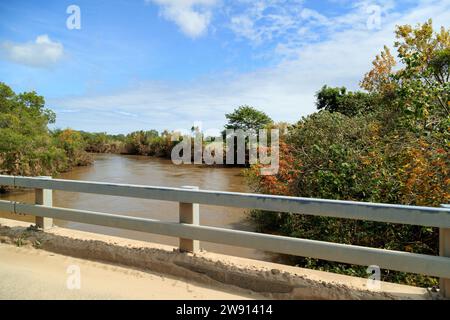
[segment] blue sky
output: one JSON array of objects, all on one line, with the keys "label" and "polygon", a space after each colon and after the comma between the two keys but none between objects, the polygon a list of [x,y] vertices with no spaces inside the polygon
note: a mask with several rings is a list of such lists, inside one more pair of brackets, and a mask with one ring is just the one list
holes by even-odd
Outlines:
[{"label": "blue sky", "polygon": [[[203,129],[220,129],[225,121],[224,114],[243,104],[249,104],[265,111],[275,120],[293,122],[314,111],[314,94],[323,84],[345,86],[355,90],[364,73],[370,69],[371,60],[384,44],[392,45],[394,38],[393,31],[396,24],[415,24],[432,17],[436,26],[450,27],[450,0],[357,1],[339,0],[318,1],[296,0],[146,0],[34,1],[17,0],[0,2],[0,79],[17,91],[34,90],[45,96],[48,106],[57,113],[57,127],[70,127],[81,130],[123,133],[143,129],[173,129],[190,128],[192,124],[201,122]],[[69,5],[78,5],[81,13],[81,29],[70,30],[66,26]]]}]

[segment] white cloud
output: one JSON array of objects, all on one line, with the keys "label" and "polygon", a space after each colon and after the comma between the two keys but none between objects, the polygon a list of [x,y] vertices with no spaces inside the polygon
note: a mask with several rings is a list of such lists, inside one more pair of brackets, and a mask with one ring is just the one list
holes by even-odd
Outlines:
[{"label": "white cloud", "polygon": [[[130,131],[142,128],[170,129],[179,128],[189,128],[194,121],[202,121],[205,129],[222,127],[225,121],[224,114],[242,104],[249,104],[264,110],[276,121],[298,121],[300,117],[315,112],[314,95],[325,83],[332,86],[346,86],[352,90],[357,89],[363,74],[371,68],[371,62],[376,54],[382,49],[384,44],[391,44],[395,41],[394,30],[396,25],[408,23],[413,25],[433,17],[435,27],[443,26],[450,27],[450,4],[447,0],[437,1],[426,0],[403,14],[386,11],[381,22],[380,29],[368,30],[366,26],[367,15],[364,6],[356,6],[352,12],[348,13],[339,25],[352,26],[341,29],[335,25],[326,30],[333,30],[326,39],[312,42],[296,42],[291,38],[279,43],[290,51],[289,56],[276,65],[245,74],[224,75],[216,74],[182,85],[165,84],[148,82],[136,87],[111,94],[51,101],[49,105],[57,105],[65,108],[84,110],[95,116],[89,117],[80,117],[75,124],[81,129],[92,130],[93,125],[99,131],[115,129],[122,131]],[[118,109],[138,115],[132,122],[125,122],[110,111]],[[73,125],[70,121],[76,121],[62,114],[58,120],[58,126]],[[268,34],[256,32],[264,39]]]},{"label": "white cloud", "polygon": [[301,11],[300,16],[302,19],[309,20],[315,20],[319,23],[324,25],[329,23],[328,19],[323,15],[314,10],[313,10],[306,8]]},{"label": "white cloud", "polygon": [[326,40],[336,33],[346,30],[358,30],[363,29],[367,31],[367,23],[373,14],[373,8],[377,8],[381,18],[390,15],[395,6],[392,0],[360,0],[356,1],[338,0],[331,0],[339,3],[347,12],[343,13],[338,11],[329,16],[307,7],[303,0],[260,0],[256,1],[244,0],[235,0],[239,3],[244,4],[244,10],[234,10],[232,4],[229,8],[231,15],[229,22],[229,27],[238,37],[247,39],[255,46],[262,44],[266,46],[273,45],[276,49],[274,53],[289,54],[291,49],[297,49],[302,46],[318,40]]},{"label": "white cloud", "polygon": [[21,64],[33,67],[41,67],[45,68],[55,64],[62,58],[64,51],[63,44],[51,40],[48,35],[39,35],[34,42],[20,43],[14,43],[6,41],[1,44],[0,49],[2,56],[6,59],[15,63]]},{"label": "white cloud", "polygon": [[216,4],[217,0],[146,0],[147,3],[151,2],[160,6],[161,7],[160,12],[163,17],[175,23],[181,30],[185,34],[192,38],[196,38],[205,34],[211,21],[212,13],[212,9]]},{"label": "white cloud", "polygon": [[284,35],[298,28],[300,19],[300,14],[302,7],[303,0],[260,0],[256,1],[242,0],[236,1],[245,5],[245,9],[237,12],[231,6],[227,9],[231,12],[229,27],[236,35],[247,39],[256,44],[260,44],[266,41],[270,41],[276,38]]}]

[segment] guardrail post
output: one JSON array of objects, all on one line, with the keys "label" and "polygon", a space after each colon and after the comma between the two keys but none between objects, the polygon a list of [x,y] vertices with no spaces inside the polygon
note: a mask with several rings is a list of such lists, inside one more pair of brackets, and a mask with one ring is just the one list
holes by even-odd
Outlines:
[{"label": "guardrail post", "polygon": [[[35,204],[43,205],[48,206],[52,206],[53,204],[52,191],[51,189],[35,189]],[[45,230],[51,228],[53,225],[53,220],[52,218],[42,217],[36,216],[35,219],[36,226]],[[44,176],[41,178],[47,178],[51,179],[51,177],[49,176]]]},{"label": "guardrail post", "polygon": [[[200,221],[199,220],[199,204],[195,203],[185,203],[179,202],[179,222],[181,223],[199,225]],[[200,251],[200,245],[199,240],[196,240],[179,238],[179,247],[180,251],[185,252],[190,252],[194,253]],[[198,190],[200,187],[192,186],[182,186],[183,189]]]},{"label": "guardrail post", "polygon": [[[440,228],[439,231],[439,252],[440,256],[450,257],[450,228]],[[440,278],[440,284],[439,286],[441,295],[445,298],[450,298],[450,279]],[[450,205],[442,204],[441,207],[448,208],[450,208]]]}]

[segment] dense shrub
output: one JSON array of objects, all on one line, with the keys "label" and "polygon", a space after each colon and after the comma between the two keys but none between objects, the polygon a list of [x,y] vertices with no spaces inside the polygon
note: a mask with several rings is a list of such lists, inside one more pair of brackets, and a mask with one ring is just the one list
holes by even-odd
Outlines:
[{"label": "dense shrub", "polygon": [[164,131],[161,135],[155,130],[151,130],[149,131],[139,131],[128,134],[125,139],[125,143],[124,152],[129,154],[133,154],[155,156],[159,157],[170,158],[171,154],[172,147],[174,146],[174,142],[172,142],[172,134],[166,131]]},{"label": "dense shrub", "polygon": [[[431,21],[414,29],[408,26],[398,27],[397,31],[399,56],[405,68],[393,72],[393,59],[387,48],[374,62],[374,69],[366,75],[362,84],[370,93],[349,93],[345,90],[325,87],[318,93],[318,107],[322,110],[303,119],[290,128],[281,145],[279,174],[273,176],[261,176],[258,164],[247,171],[248,181],[256,192],[307,197],[431,206],[437,206],[450,201],[449,112],[445,105],[450,106],[448,76],[449,72],[445,52],[450,46],[450,33],[443,28],[439,33],[432,33]],[[434,228],[321,217],[284,213],[253,211],[251,217],[260,230],[297,237],[434,255],[438,255],[438,230]],[[355,266],[306,258],[291,258],[293,262],[302,266],[366,277],[365,267]],[[438,284],[435,278],[384,270],[383,280],[425,286]]]},{"label": "dense shrub", "polygon": [[85,151],[93,153],[125,153],[125,135],[110,135],[106,133],[98,133],[80,132],[85,143]]}]

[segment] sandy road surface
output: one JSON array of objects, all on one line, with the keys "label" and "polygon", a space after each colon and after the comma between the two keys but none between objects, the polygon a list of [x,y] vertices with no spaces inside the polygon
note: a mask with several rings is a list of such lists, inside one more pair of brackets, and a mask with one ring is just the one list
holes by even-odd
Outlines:
[{"label": "sandy road surface", "polygon": [[[144,272],[114,265],[78,259],[31,248],[19,247],[4,244],[0,244],[0,299],[251,299],[260,297],[250,292],[238,291],[238,289],[221,289],[206,287],[154,273]],[[81,276],[78,282],[76,277],[78,270]],[[76,289],[68,289],[67,283]],[[80,290],[76,288],[79,282]]]}]

